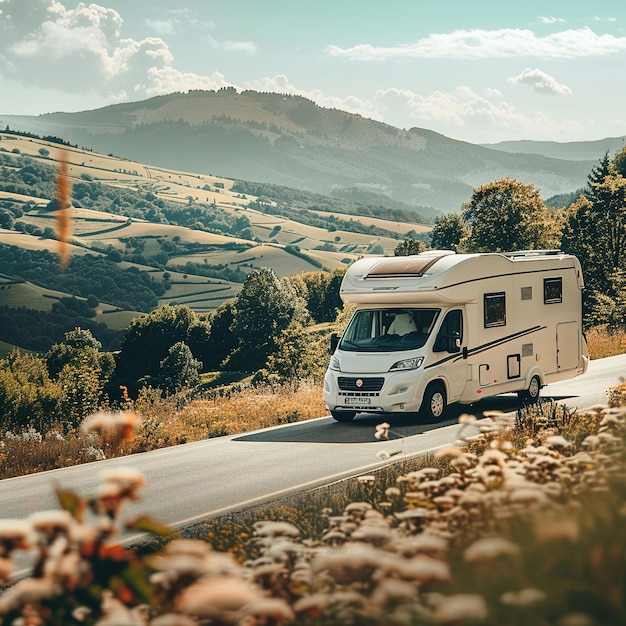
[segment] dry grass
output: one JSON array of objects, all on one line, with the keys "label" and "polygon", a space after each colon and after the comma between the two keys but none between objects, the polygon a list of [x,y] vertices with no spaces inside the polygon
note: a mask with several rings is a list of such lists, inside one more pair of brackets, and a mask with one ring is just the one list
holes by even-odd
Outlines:
[{"label": "dry grass", "polygon": [[273,426],[312,419],[326,415],[320,385],[303,381],[293,384],[258,386],[245,385],[214,391],[206,395],[205,399],[195,400],[178,410],[174,399],[162,399],[159,392],[152,390],[145,391],[132,406],[143,418],[143,423],[133,443],[133,452],[150,450],[162,447],[227,435],[232,435]]},{"label": "dry grass", "polygon": [[605,327],[595,327],[585,333],[589,354],[592,359],[599,359],[626,353],[626,332],[608,332]]}]

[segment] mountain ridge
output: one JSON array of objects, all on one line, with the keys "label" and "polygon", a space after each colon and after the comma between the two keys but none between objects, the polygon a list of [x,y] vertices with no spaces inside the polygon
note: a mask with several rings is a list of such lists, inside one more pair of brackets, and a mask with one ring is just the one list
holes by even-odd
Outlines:
[{"label": "mountain ridge", "polygon": [[159,166],[258,182],[266,182],[329,195],[339,190],[362,189],[377,194],[382,206],[389,198],[410,205],[421,211],[428,207],[431,215],[460,210],[462,203],[470,200],[473,188],[500,178],[509,177],[537,187],[544,198],[573,191],[585,185],[587,175],[604,153],[600,152],[596,158],[572,161],[535,154],[513,152],[456,140],[427,129],[413,128],[405,130],[340,110],[323,108],[304,97],[224,88],[217,91],[195,91],[158,96],[143,101],[112,105],[99,109],[74,113],[50,113],[38,116],[0,116],[0,124],[14,129],[53,135],[93,150]]}]

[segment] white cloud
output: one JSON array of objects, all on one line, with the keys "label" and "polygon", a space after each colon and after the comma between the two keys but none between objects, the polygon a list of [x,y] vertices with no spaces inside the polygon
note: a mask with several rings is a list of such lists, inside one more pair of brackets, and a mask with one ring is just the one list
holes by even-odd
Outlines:
[{"label": "white cloud", "polygon": [[255,43],[249,41],[241,42],[225,41],[222,45],[223,48],[228,51],[242,52],[253,55],[257,53],[257,47]]},{"label": "white cloud", "polygon": [[559,22],[565,22],[565,19],[551,16],[550,17],[544,16],[539,16],[538,20],[542,23],[547,24],[551,24]]},{"label": "white cloud", "polygon": [[464,85],[451,92],[436,91],[426,95],[417,94],[409,90],[393,89],[379,90],[376,95],[376,107],[389,122],[399,127],[415,126],[435,129],[453,138],[458,131],[470,140],[485,142],[489,140],[490,135],[495,138],[504,135],[511,137],[546,136],[559,132],[580,130],[579,126],[570,120],[554,120],[544,113],[538,112],[531,116],[525,115],[503,99],[498,90],[487,90],[481,95]]},{"label": "white cloud", "polygon": [[378,47],[371,44],[361,44],[348,48],[332,45],[327,46],[325,52],[331,56],[363,61],[414,58],[481,59],[521,56],[560,59],[572,59],[585,57],[602,56],[626,51],[626,37],[617,37],[608,34],[598,35],[589,28],[574,30],[568,30],[544,36],[538,36],[530,30],[517,29],[481,30],[458,30],[451,33],[430,35],[413,44],[403,44],[387,47]]},{"label": "white cloud", "polygon": [[508,78],[508,82],[513,85],[524,84],[531,86],[533,90],[539,93],[551,95],[571,95],[572,93],[569,87],[556,81],[553,77],[538,69],[527,68],[517,76]]},{"label": "white cloud", "polygon": [[[123,20],[117,11],[94,4],[79,3],[75,9],[69,9],[55,0],[0,0],[0,75],[34,88],[56,89],[75,94],[100,94],[110,100],[121,100],[131,95],[136,98],[191,89],[215,89],[227,85],[223,75],[216,72],[210,76],[181,72],[174,67],[174,58],[167,44],[159,36],[137,40],[121,37]],[[151,22],[152,29],[166,33],[179,28],[183,20],[190,20],[185,12],[170,13],[163,20]],[[230,49],[252,53],[255,49],[254,43],[230,44]]]},{"label": "white cloud", "polygon": [[165,35],[174,33],[176,29],[175,23],[171,20],[156,20],[146,19],[147,26],[156,32],[161,35]]}]

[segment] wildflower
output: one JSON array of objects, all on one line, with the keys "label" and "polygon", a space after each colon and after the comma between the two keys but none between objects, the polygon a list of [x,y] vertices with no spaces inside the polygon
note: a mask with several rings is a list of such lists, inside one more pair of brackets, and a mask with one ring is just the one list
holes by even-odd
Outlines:
[{"label": "wildflower", "polygon": [[473,415],[464,413],[459,416],[458,421],[459,424],[465,424],[477,421],[477,417]]},{"label": "wildflower", "polygon": [[512,592],[514,591],[503,593],[500,599],[502,604],[510,606],[523,607],[531,606],[545,601],[547,597],[546,593],[536,588],[526,588],[517,592]]},{"label": "wildflower", "polygon": [[462,450],[458,448],[454,447],[447,447],[440,450],[435,453],[435,458],[444,458],[453,459],[457,458],[462,454]]},{"label": "wildflower", "polygon": [[558,622],[558,626],[597,626],[597,622],[591,617],[584,613],[572,612],[574,613],[568,613],[561,617],[561,618]]},{"label": "wildflower", "polygon": [[400,489],[396,487],[390,487],[385,490],[385,495],[387,498],[394,499],[401,497],[401,493],[402,493]]},{"label": "wildflower", "polygon": [[381,607],[385,607],[390,602],[404,601],[405,602],[415,602],[417,599],[417,588],[413,583],[392,578],[385,578],[379,582],[371,597],[372,603]]},{"label": "wildflower", "polygon": [[27,521],[18,519],[0,519],[0,548],[3,548],[5,554],[14,549],[27,550],[31,548],[33,543],[33,529],[31,523]]},{"label": "wildflower", "polygon": [[253,525],[256,535],[264,537],[274,538],[279,537],[296,537],[300,535],[300,530],[295,526],[287,522],[269,521],[259,521]]},{"label": "wildflower", "polygon": [[372,505],[367,502],[353,502],[348,504],[344,510],[344,514],[354,517],[362,518],[368,510],[372,510]]},{"label": "wildflower", "polygon": [[197,621],[185,615],[178,613],[167,613],[155,618],[150,621],[150,626],[197,626]]},{"label": "wildflower", "polygon": [[394,541],[394,547],[397,553],[405,557],[412,557],[419,554],[426,555],[435,558],[441,558],[447,553],[448,547],[448,542],[443,538],[429,532],[423,532],[418,535],[410,537],[403,537],[398,540]]},{"label": "wildflower", "polygon": [[41,511],[31,514],[28,519],[35,530],[39,530],[50,535],[55,535],[61,532],[67,532],[71,526],[73,518],[69,512],[64,510],[53,510],[49,511]]},{"label": "wildflower", "polygon": [[245,610],[245,614],[260,619],[261,623],[271,619],[271,623],[291,622],[295,619],[295,615],[293,611],[285,601],[279,598],[262,598],[249,605]]},{"label": "wildflower", "polygon": [[101,448],[93,446],[89,446],[83,449],[83,450],[87,456],[91,457],[95,460],[105,460],[106,456],[104,452]]},{"label": "wildflower", "polygon": [[66,152],[62,151],[60,156],[58,173],[57,174],[57,217],[56,232],[59,243],[59,251],[61,267],[65,267],[69,259],[69,248],[68,243],[71,230],[70,201],[70,184]]},{"label": "wildflower", "polygon": [[576,519],[571,517],[566,518],[564,517],[559,519],[547,519],[543,518],[536,521],[534,528],[535,536],[539,543],[545,543],[562,540],[566,540],[574,542],[578,540],[580,535],[580,528]]},{"label": "wildflower", "polygon": [[377,440],[384,439],[389,440],[390,423],[384,422],[383,423],[376,425],[375,437]]},{"label": "wildflower", "polygon": [[0,557],[0,585],[9,585],[11,582],[11,574],[15,569],[15,565],[12,559],[4,557]]},{"label": "wildflower", "polygon": [[433,615],[433,619],[434,623],[444,625],[455,624],[472,621],[484,621],[488,616],[487,604],[482,596],[475,594],[458,594],[447,596],[438,606]]},{"label": "wildflower", "polygon": [[37,443],[41,443],[43,438],[41,434],[33,428],[31,427],[24,431],[21,436],[23,441],[29,441]]},{"label": "wildflower", "polygon": [[102,473],[102,477],[105,483],[114,484],[118,485],[133,492],[146,484],[146,480],[144,474],[132,467],[120,466],[118,467],[105,469]]},{"label": "wildflower", "polygon": [[141,420],[139,416],[133,412],[127,411],[113,412],[101,411],[86,417],[81,426],[81,431],[86,434],[93,432],[97,433],[101,438],[103,442],[115,446],[119,445],[123,441],[127,441],[131,439],[132,433],[140,424]]},{"label": "wildflower", "polygon": [[521,553],[520,548],[515,544],[505,539],[498,537],[491,537],[478,540],[471,544],[464,552],[464,560],[471,563],[482,563],[492,561],[502,557],[518,558]]},{"label": "wildflower", "polygon": [[547,502],[548,498],[544,490],[539,487],[529,487],[523,488],[525,487],[514,489],[509,496],[509,501],[512,503],[526,505],[526,506],[543,504]]},{"label": "wildflower", "polygon": [[37,604],[43,600],[51,598],[61,593],[61,588],[57,583],[48,578],[28,578],[20,581],[10,588],[0,596],[0,615],[5,615],[10,611],[18,609],[27,604]]},{"label": "wildflower", "polygon": [[422,556],[417,556],[404,562],[403,562],[400,573],[403,578],[412,580],[421,584],[429,584],[448,581],[451,577],[450,569],[447,563],[434,558]]},{"label": "wildflower", "polygon": [[186,588],[177,599],[177,608],[186,614],[196,616],[200,618],[214,619],[219,617],[221,621],[226,621],[225,617],[230,616],[233,623],[237,622],[241,611],[245,607],[263,598],[259,590],[243,580],[227,577],[213,577],[200,580]]},{"label": "wildflower", "polygon": [[381,545],[387,541],[391,534],[389,527],[384,524],[373,522],[364,523],[356,530],[352,534],[352,539],[369,543],[376,545]]},{"label": "wildflower", "polygon": [[571,443],[561,436],[557,435],[549,436],[545,441],[545,445],[550,448],[565,449],[571,447]]},{"label": "wildflower", "polygon": [[376,477],[372,475],[362,475],[357,478],[358,482],[363,483],[373,483],[376,481]]}]

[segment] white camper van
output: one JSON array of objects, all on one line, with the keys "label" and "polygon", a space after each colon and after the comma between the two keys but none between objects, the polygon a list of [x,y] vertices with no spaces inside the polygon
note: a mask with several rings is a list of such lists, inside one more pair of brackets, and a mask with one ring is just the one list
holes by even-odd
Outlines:
[{"label": "white camper van", "polygon": [[580,264],[576,257],[553,250],[479,254],[458,254],[448,251],[428,251],[415,256],[364,258],[352,264],[343,278],[339,294],[344,302],[356,304],[356,310],[341,337],[333,337],[330,362],[324,381],[324,398],[326,407],[337,421],[349,421],[361,412],[378,413],[419,412],[431,419],[440,419],[449,403],[471,404],[484,397],[516,391],[525,402],[536,402],[544,384],[574,377],[585,372],[588,364],[587,346],[582,333],[582,302],[583,280]]}]

